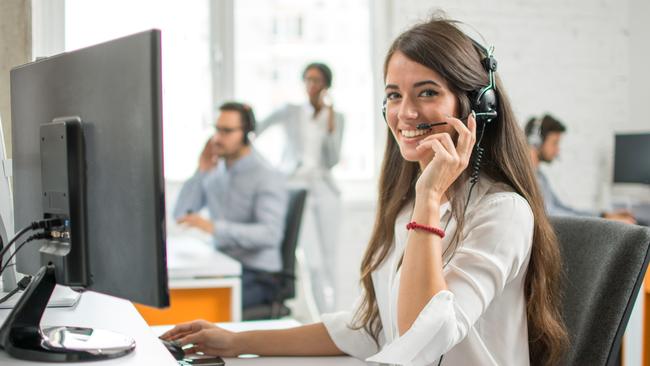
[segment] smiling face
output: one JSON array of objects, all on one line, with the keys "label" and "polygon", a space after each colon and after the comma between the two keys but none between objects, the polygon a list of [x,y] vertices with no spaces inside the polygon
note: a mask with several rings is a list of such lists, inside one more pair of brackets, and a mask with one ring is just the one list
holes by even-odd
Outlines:
[{"label": "smiling face", "polygon": [[405,160],[414,162],[430,160],[434,153],[430,150],[416,151],[417,143],[427,136],[436,133],[449,133],[456,141],[456,133],[452,126],[448,125],[436,126],[426,130],[417,130],[416,126],[422,123],[428,123],[441,122],[446,115],[458,117],[458,99],[451,91],[446,81],[437,72],[409,59],[401,52],[397,51],[392,56],[387,65],[385,81],[386,113],[387,124],[399,146],[401,154]]}]

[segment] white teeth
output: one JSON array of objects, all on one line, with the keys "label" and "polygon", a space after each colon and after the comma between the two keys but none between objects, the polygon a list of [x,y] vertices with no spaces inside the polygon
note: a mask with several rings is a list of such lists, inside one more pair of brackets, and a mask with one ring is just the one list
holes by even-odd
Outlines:
[{"label": "white teeth", "polygon": [[401,130],[401,134],[405,137],[410,138],[424,135],[430,132],[433,129],[428,129],[424,130]]}]

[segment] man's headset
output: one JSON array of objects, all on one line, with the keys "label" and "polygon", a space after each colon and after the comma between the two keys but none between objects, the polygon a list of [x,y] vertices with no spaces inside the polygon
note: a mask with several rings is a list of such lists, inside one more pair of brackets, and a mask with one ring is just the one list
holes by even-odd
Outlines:
[{"label": "man's headset", "polygon": [[256,121],[254,113],[251,107],[245,103],[235,102],[226,102],[219,107],[219,111],[234,111],[238,112],[240,116],[243,134],[243,138],[242,140],[243,144],[248,145],[251,143],[249,136],[256,128]]},{"label": "man's headset", "polygon": [[[497,105],[498,105],[494,75],[497,69],[497,61],[493,55],[494,47],[487,49],[473,39],[469,37],[474,46],[485,56],[480,62],[488,73],[489,84],[468,94],[471,104],[471,108],[476,114],[476,118],[477,122],[488,123],[497,117]],[[382,114],[385,121],[387,121],[387,99],[384,97],[382,108]]]},{"label": "man's headset", "polygon": [[537,118],[533,121],[531,129],[527,137],[528,144],[533,147],[538,149],[542,146],[543,142],[542,129],[542,125],[543,117],[541,118]]},{"label": "man's headset", "polygon": [[243,113],[241,113],[242,117],[243,127],[243,142],[245,145],[249,145],[251,141],[249,135],[256,130],[256,121],[254,113],[251,107],[247,104],[243,104]]}]

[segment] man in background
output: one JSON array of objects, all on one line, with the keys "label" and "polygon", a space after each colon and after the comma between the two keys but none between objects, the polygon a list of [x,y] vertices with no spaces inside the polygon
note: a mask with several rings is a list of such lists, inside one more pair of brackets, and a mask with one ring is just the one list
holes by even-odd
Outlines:
[{"label": "man in background", "polygon": [[[198,228],[212,235],[215,248],[241,262],[243,267],[242,280],[242,307],[247,308],[261,304],[271,303],[277,286],[269,272],[278,272],[282,269],[281,244],[283,239],[285,218],[288,206],[288,193],[284,176],[275,170],[252,148],[249,135],[255,128],[255,117],[251,108],[243,103],[230,102],[222,105],[213,136],[208,140],[200,156],[197,172],[182,186],[173,215],[179,223]],[[206,219],[197,213],[204,207],[208,209],[210,218]]]},{"label": "man in background", "polygon": [[551,163],[559,154],[562,135],[567,129],[560,121],[547,114],[539,118],[531,118],[525,126],[525,131],[530,148],[532,162],[536,171],[537,179],[544,198],[547,214],[557,216],[590,216],[594,217],[599,216],[608,219],[633,224],[637,222],[630,212],[624,210],[601,213],[579,210],[564,204],[553,191],[547,178],[539,168],[540,162]]}]

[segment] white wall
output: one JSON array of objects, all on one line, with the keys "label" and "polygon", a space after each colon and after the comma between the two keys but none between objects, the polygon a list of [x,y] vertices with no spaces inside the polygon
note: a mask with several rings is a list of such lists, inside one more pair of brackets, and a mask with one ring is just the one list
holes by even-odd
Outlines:
[{"label": "white wall", "polygon": [[650,117],[647,112],[648,104],[648,100],[650,100],[650,68],[647,66],[650,61],[650,22],[648,22],[648,16],[650,16],[650,3],[646,0],[630,0],[629,15],[629,52],[630,56],[629,61],[630,74],[633,76],[630,79],[629,88],[631,104],[631,116],[632,122],[629,126],[631,130],[636,128],[640,128],[646,131],[650,130]]},{"label": "white wall", "polygon": [[10,70],[15,67],[29,61],[31,56],[31,4],[29,1],[17,0],[4,0],[0,2],[0,118],[4,121],[2,126],[5,138],[8,156],[11,157],[11,116],[9,90],[10,90]]},{"label": "white wall", "polygon": [[[568,202],[584,208],[600,208],[607,203],[609,178],[611,174],[612,136],[615,130],[629,128],[640,122],[631,120],[629,96],[630,74],[628,49],[630,38],[627,3],[613,0],[594,1],[582,0],[568,2],[559,0],[482,2],[442,0],[436,2],[450,17],[466,22],[481,32],[489,44],[495,45],[500,74],[522,127],[530,116],[549,112],[565,122],[568,128],[563,142],[561,158],[547,169],[558,194]],[[394,14],[400,14],[393,27],[396,33],[430,13],[431,2],[406,0],[395,2]]]}]

